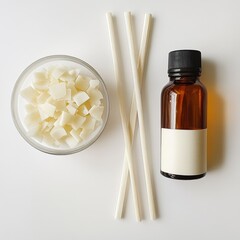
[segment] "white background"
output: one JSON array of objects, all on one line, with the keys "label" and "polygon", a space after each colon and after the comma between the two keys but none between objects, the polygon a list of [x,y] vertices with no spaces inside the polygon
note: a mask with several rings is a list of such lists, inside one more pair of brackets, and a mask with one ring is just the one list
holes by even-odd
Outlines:
[{"label": "white background", "polygon": [[[240,238],[240,185],[240,148],[239,144],[240,124],[240,77],[239,73],[240,63],[240,28],[239,1],[209,0],[198,1],[192,0],[145,1],[129,0],[118,1],[110,0],[52,0],[31,1],[27,0],[0,0],[0,23],[1,83],[0,106],[1,115],[0,136],[1,155],[0,160],[0,240],[40,240],[111,239],[216,239],[220,240]],[[97,142],[85,151],[69,156],[53,156],[42,153],[34,149],[25,142],[18,133],[13,124],[10,111],[10,98],[15,81],[24,68],[37,59],[52,54],[66,54],[78,57],[88,62],[98,71],[106,83],[110,97],[111,109],[109,121],[105,130]],[[208,120],[208,174],[204,179],[193,181],[178,181],[165,178],[159,174],[160,162],[160,106],[159,101],[161,89],[167,82],[167,59],[169,51],[188,48],[202,50],[203,62],[203,73],[202,80],[208,89],[209,97]],[[123,161],[124,145],[117,98],[105,13],[110,10],[115,15],[121,42],[127,101],[129,102],[132,91],[132,83],[130,63],[123,14],[124,10],[130,10],[134,13],[137,39],[139,44],[144,14],[149,11],[154,17],[151,45],[143,93],[145,119],[159,215],[157,221],[151,221],[149,217],[138,132],[135,144],[134,151],[139,173],[144,219],[140,224],[135,221],[131,190],[128,196],[124,220],[114,220],[114,214]]]}]

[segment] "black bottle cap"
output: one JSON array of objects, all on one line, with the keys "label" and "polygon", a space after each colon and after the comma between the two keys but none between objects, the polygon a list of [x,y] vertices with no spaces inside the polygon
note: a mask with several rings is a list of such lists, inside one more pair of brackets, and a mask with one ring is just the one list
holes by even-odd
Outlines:
[{"label": "black bottle cap", "polygon": [[169,76],[173,76],[192,75],[200,75],[201,71],[201,52],[197,50],[174,50],[176,51],[172,51],[169,53],[168,64],[168,70]]}]

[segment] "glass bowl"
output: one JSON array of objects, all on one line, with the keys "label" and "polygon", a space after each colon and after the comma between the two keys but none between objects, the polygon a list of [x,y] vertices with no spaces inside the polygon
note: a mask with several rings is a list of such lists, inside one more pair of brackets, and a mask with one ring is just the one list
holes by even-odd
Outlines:
[{"label": "glass bowl", "polygon": [[[37,149],[43,152],[51,154],[60,155],[72,154],[83,150],[87,148],[95,142],[101,134],[105,127],[109,114],[109,100],[107,90],[104,82],[101,77],[94,68],[87,63],[77,58],[71,56],[63,55],[52,55],[40,59],[34,62],[24,70],[17,80],[12,93],[11,106],[13,120],[16,127],[21,136],[32,146]],[[91,79],[99,80],[99,84],[98,88],[102,95],[101,103],[104,107],[101,119],[102,119],[97,128],[86,138],[74,146],[64,145],[55,146],[42,141],[35,137],[29,136],[29,131],[26,124],[24,120],[27,114],[24,108],[26,107],[27,103],[25,99],[21,95],[21,91],[26,88],[32,85],[33,78],[35,73],[44,70],[53,68],[58,68],[65,67],[68,69],[73,69],[80,72],[76,73],[87,77]],[[36,110],[38,109],[36,106]]]}]

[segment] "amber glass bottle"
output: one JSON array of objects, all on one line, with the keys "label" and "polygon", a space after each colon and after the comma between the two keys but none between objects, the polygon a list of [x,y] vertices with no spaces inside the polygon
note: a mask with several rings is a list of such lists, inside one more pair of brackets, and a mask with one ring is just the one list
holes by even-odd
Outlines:
[{"label": "amber glass bottle", "polygon": [[170,80],[168,84],[163,88],[161,98],[161,172],[164,176],[175,179],[195,179],[203,177],[206,174],[207,168],[207,91],[203,84],[201,83],[199,78],[201,74],[201,52],[196,50],[177,50],[169,53],[168,68],[168,73]]}]

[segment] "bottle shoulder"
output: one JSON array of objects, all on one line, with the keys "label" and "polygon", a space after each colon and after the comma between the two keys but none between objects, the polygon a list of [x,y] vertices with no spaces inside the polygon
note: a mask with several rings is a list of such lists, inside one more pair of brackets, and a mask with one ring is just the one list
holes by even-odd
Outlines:
[{"label": "bottle shoulder", "polygon": [[192,93],[196,92],[204,94],[204,95],[207,94],[207,90],[203,83],[201,81],[197,80],[197,81],[189,83],[176,81],[170,81],[164,86],[162,90],[162,94],[166,94],[171,93],[180,94],[184,92]]}]

